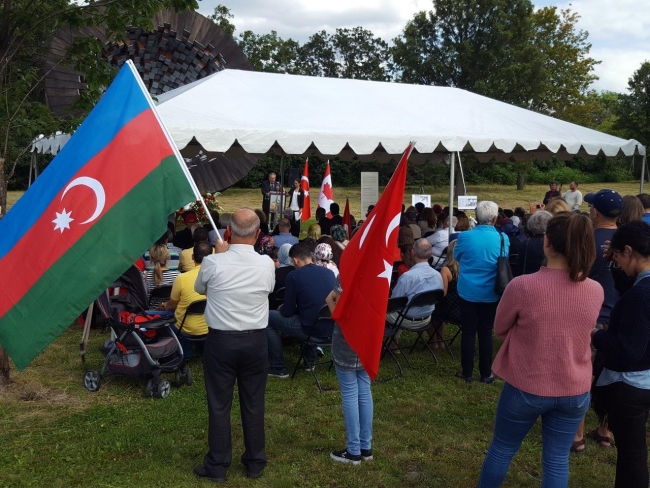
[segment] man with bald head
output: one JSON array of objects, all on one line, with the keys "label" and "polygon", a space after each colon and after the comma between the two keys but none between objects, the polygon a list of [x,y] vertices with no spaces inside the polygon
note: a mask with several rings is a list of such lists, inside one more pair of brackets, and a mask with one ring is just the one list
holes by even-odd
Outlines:
[{"label": "man with bald head", "polygon": [[265,450],[264,412],[265,391],[268,366],[266,330],[269,315],[268,296],[275,287],[275,266],[270,257],[255,252],[254,245],[259,234],[260,220],[252,210],[244,208],[233,213],[229,227],[232,243],[217,242],[215,254],[205,257],[194,286],[196,292],[207,296],[205,316],[209,331],[204,350],[203,362],[209,415],[209,428],[208,435],[209,451],[204,458],[203,465],[195,468],[194,472],[198,477],[220,482],[226,481],[226,471],[232,460],[230,416],[234,385],[237,380],[245,447],[241,460],[250,478],[260,478],[267,461]]}]

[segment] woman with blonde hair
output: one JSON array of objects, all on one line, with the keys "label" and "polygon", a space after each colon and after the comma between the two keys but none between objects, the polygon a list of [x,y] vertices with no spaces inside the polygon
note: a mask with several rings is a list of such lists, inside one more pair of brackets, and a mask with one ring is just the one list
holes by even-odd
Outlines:
[{"label": "woman with blonde hair", "polygon": [[307,233],[307,237],[317,241],[321,236],[321,228],[319,224],[313,224],[309,226]]},{"label": "woman with blonde hair", "polygon": [[555,198],[550,201],[546,205],[543,209],[549,212],[553,215],[556,215],[562,212],[572,212],[570,207],[563,198]]},{"label": "woman with blonde hair", "polygon": [[[162,286],[171,286],[179,273],[178,270],[171,270],[167,268],[167,262],[170,258],[170,254],[166,245],[162,244],[154,244],[149,250],[150,259],[154,270],[146,271],[145,276],[145,284],[149,297],[153,290]],[[164,301],[159,299],[158,303],[150,303],[150,308],[156,308]]]}]

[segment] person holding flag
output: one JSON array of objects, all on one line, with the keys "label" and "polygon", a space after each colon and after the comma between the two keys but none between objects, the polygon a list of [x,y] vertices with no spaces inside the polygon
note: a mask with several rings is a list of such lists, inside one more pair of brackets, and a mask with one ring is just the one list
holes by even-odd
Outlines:
[{"label": "person holding flag", "polygon": [[385,324],[385,317],[397,235],[406,179],[408,158],[413,148],[412,142],[406,149],[394,174],[364,227],[349,243],[341,259],[341,272],[337,284],[326,300],[336,324],[332,339],[332,354],[341,390],[344,417],[348,441],[345,450],[331,452],[330,456],[334,461],[356,465],[373,459],[371,447],[372,433],[373,403],[369,382],[377,376]]}]

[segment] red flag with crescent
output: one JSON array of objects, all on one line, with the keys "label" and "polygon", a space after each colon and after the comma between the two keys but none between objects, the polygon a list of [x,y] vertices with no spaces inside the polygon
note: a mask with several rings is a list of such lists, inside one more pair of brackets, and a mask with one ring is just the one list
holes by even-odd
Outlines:
[{"label": "red flag with crescent", "polygon": [[390,181],[376,205],[363,225],[347,245],[340,262],[340,279],[343,292],[332,316],[341,328],[348,344],[358,355],[361,362],[371,379],[377,377],[385,324],[385,318],[394,260],[394,253],[400,220],[407,172],[407,162],[413,148],[412,142],[404,153]]},{"label": "red flag with crescent", "polygon": [[300,187],[303,192],[303,206],[301,216],[301,221],[308,221],[311,217],[310,196],[309,189],[310,191],[309,177],[308,158],[305,162],[303,173],[301,178]]},{"label": "red flag with crescent", "polygon": [[326,210],[326,216],[329,218],[333,218],[330,210],[330,205],[334,203],[334,199],[331,175],[330,170],[330,164],[328,160],[326,167],[324,175],[322,182],[319,196],[318,201],[318,206]]}]

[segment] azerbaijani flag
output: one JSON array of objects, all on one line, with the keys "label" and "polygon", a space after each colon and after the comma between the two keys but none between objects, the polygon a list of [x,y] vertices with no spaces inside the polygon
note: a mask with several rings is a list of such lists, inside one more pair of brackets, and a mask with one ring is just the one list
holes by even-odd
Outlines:
[{"label": "azerbaijani flag", "polygon": [[199,197],[195,185],[189,181],[182,167],[184,163],[160,122],[151,99],[130,60],[120,71],[100,101],[58,155],[0,222],[0,269],[2,273],[2,290],[0,294],[0,343],[6,350],[18,369],[22,370],[60,334],[93,301],[165,232],[168,214]]}]

